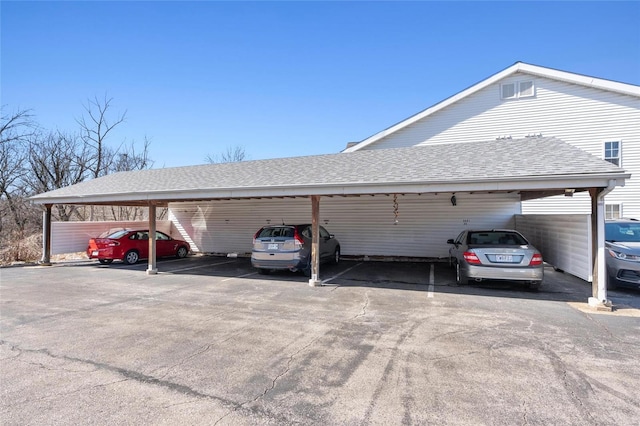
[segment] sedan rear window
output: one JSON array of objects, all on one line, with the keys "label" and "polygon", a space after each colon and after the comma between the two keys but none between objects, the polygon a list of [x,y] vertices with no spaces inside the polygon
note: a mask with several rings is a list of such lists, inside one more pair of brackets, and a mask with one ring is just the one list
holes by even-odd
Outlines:
[{"label": "sedan rear window", "polygon": [[119,230],[119,231],[109,234],[106,238],[114,239],[118,239],[130,232],[129,230]]},{"label": "sedan rear window", "polygon": [[485,232],[473,232],[469,234],[468,244],[477,245],[527,245],[528,243],[520,234],[512,232],[498,231],[489,231]]},{"label": "sedan rear window", "polygon": [[267,227],[262,229],[256,238],[293,238],[295,233],[294,228],[292,227]]}]

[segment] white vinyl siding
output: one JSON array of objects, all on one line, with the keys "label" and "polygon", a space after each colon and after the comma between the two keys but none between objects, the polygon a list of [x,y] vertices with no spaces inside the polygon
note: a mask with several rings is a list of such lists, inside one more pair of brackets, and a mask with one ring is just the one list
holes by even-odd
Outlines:
[{"label": "white vinyl siding", "polygon": [[[348,256],[361,256],[443,258],[448,256],[447,239],[453,238],[466,228],[498,228],[513,227],[513,217],[520,212],[519,197],[514,194],[457,194],[457,206],[451,206],[451,194],[398,195],[398,224],[394,225],[395,216],[392,196],[383,195],[352,197],[322,197],[320,204],[320,223],[340,240],[342,254]],[[253,234],[261,227],[268,224],[293,223],[311,223],[311,201],[306,198],[286,199],[234,200],[223,201],[170,203],[170,217],[176,228],[185,232],[197,251],[216,254],[235,253],[245,255],[251,252]]]},{"label": "white vinyl siding", "polygon": [[[582,149],[599,158],[603,158],[603,141],[624,141],[624,169],[632,175],[623,187],[618,187],[606,197],[608,203],[625,203],[625,215],[640,218],[640,98],[539,77],[516,73],[465,98],[403,129],[388,135],[365,149],[393,148],[420,145],[493,140],[501,136],[520,138],[533,135],[553,136]],[[562,196],[546,199],[523,202],[523,213],[548,213],[552,211],[567,213],[590,213],[590,202],[579,203]],[[496,95],[500,90],[500,84],[532,80],[535,87],[535,97],[509,102],[502,100]],[[577,194],[573,198],[582,199],[583,195]],[[530,141],[535,144],[535,137]]]},{"label": "white vinyl siding", "polygon": [[591,267],[592,263],[591,244],[591,215],[516,215],[515,220],[515,227],[542,253],[544,261],[564,271],[587,281],[592,281]]}]

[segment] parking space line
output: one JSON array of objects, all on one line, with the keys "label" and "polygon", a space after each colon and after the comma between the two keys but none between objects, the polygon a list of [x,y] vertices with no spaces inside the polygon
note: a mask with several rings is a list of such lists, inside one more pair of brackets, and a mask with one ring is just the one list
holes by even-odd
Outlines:
[{"label": "parking space line", "polygon": [[256,272],[251,272],[253,273],[249,273],[233,277],[230,277],[222,280],[219,282],[224,282],[235,279],[240,278],[242,278],[255,275],[258,273]]},{"label": "parking space line", "polygon": [[230,261],[226,261],[226,262],[215,263],[197,266],[185,268],[177,269],[169,271],[164,271],[168,273],[169,273],[186,271],[191,270],[203,268],[220,265],[232,263],[237,262],[234,260]]},{"label": "parking space line", "polygon": [[326,284],[335,279],[341,276],[362,264],[362,262],[361,262],[349,268],[334,276],[324,280],[321,281],[322,285]]},{"label": "parking space line", "polygon": [[427,296],[429,298],[433,298],[434,296],[434,292],[435,270],[435,266],[432,262],[430,269],[429,282]]}]

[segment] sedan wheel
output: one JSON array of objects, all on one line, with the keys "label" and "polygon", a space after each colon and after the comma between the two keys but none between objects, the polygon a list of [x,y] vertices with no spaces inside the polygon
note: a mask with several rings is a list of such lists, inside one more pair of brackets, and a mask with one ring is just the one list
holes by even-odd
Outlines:
[{"label": "sedan wheel", "polygon": [[334,253],[334,263],[337,264],[339,263],[340,255],[340,249],[338,248],[337,247]]},{"label": "sedan wheel", "polygon": [[129,264],[129,265],[137,263],[139,259],[139,255],[137,251],[133,250],[129,250],[125,255],[123,260],[125,264]]},{"label": "sedan wheel", "polygon": [[456,284],[459,285],[466,285],[468,280],[462,278],[461,274],[460,265],[457,261],[455,265],[456,269]]},{"label": "sedan wheel", "polygon": [[187,247],[182,246],[180,247],[179,247],[176,254],[177,258],[184,258],[187,256],[188,252],[186,248]]}]

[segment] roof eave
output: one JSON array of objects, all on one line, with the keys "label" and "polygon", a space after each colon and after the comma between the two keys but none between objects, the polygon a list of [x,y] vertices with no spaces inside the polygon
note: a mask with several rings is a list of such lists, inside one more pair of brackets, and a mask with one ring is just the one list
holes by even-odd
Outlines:
[{"label": "roof eave", "polygon": [[630,178],[630,174],[622,172],[592,174],[509,177],[493,179],[477,180],[396,182],[344,183],[280,186],[203,189],[187,191],[160,191],[114,194],[105,194],[70,196],[57,196],[49,197],[44,194],[31,198],[34,204],[78,204],[82,205],[101,204],[109,204],[138,205],[212,199],[299,197],[307,197],[311,195],[355,195],[401,193],[469,192],[510,191],[547,190],[553,189],[606,187],[613,181],[614,186],[624,186],[625,180]]}]

